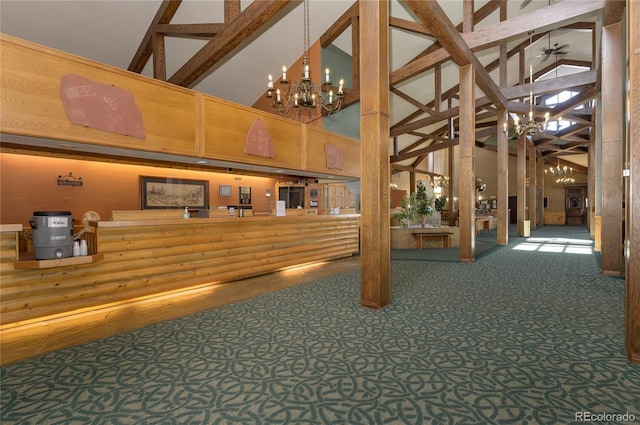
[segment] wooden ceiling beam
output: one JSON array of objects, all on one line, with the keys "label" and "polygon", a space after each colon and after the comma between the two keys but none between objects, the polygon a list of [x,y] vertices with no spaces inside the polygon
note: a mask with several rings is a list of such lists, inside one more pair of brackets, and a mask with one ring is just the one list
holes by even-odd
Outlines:
[{"label": "wooden ceiling beam", "polygon": [[574,96],[566,101],[562,103],[557,104],[553,106],[552,111],[550,115],[550,119],[556,119],[573,110],[577,107],[582,105],[587,102],[593,99],[597,95],[597,91],[595,87],[590,87],[585,89],[578,94]]},{"label": "wooden ceiling beam", "polygon": [[252,37],[264,27],[267,23],[284,9],[290,7],[294,3],[299,3],[299,0],[256,0],[251,3],[238,17],[227,25],[223,31],[206,44],[173,75],[167,81],[180,86],[191,87],[223,58],[244,42]]},{"label": "wooden ceiling beam", "polygon": [[227,25],[223,23],[211,24],[205,24],[201,23],[199,24],[158,24],[155,29],[156,33],[161,33],[167,36],[178,38],[212,38],[222,31]]},{"label": "wooden ceiling beam", "polygon": [[[429,117],[410,122],[402,125],[398,125],[391,128],[391,137],[395,136],[419,129],[459,115],[459,107],[457,106],[435,114]],[[486,97],[482,97],[477,99],[476,100],[476,109],[484,106],[490,103],[490,100]]]},{"label": "wooden ceiling beam", "polygon": [[566,90],[579,87],[592,86],[597,83],[597,70],[590,70],[578,73],[552,79],[536,82],[532,84],[527,84],[519,85],[503,89],[502,93],[508,100],[528,97],[531,90],[534,96]]},{"label": "wooden ceiling beam", "polygon": [[459,144],[459,139],[452,139],[447,142],[441,142],[432,144],[428,147],[395,156],[391,156],[390,160],[392,163],[414,158],[414,157],[427,154],[433,152],[443,149],[449,148],[455,146]]},{"label": "wooden ceiling beam", "polygon": [[[524,36],[530,31],[540,32],[559,27],[573,24],[601,12],[604,6],[604,0],[566,0],[544,8],[538,9],[511,19],[494,24],[477,31],[461,35],[466,44],[474,51],[487,49]],[[438,63],[445,61],[451,57],[445,48],[440,48],[405,65],[391,74],[391,84],[395,84],[418,75]]]},{"label": "wooden ceiling beam", "polygon": [[[533,80],[535,81],[540,77],[560,67],[565,65],[570,66],[583,67],[588,69],[592,68],[592,61],[582,61],[563,58],[553,62],[544,68],[533,73]],[[525,82],[529,82],[529,77],[525,78]]]},{"label": "wooden ceiling beam", "polygon": [[[392,126],[392,132],[397,127],[407,124],[422,115],[422,110],[417,110],[417,111],[409,115]],[[527,40],[514,47],[507,52],[507,59],[519,53],[521,49],[529,45],[529,41]],[[455,85],[442,94],[441,95],[442,101],[454,97],[459,90],[459,86]],[[499,66],[499,59],[497,59],[485,67],[489,73],[491,72]],[[546,33],[536,34],[533,36],[534,40],[538,38],[542,38]],[[427,106],[431,107],[435,106],[435,100],[428,103]]]},{"label": "wooden ceiling beam", "polygon": [[241,11],[241,4],[240,0],[224,0],[224,22],[228,24],[234,20],[240,15]]},{"label": "wooden ceiling beam", "polygon": [[429,37],[434,37],[432,33],[423,25],[419,23],[395,17],[389,17],[389,23],[390,27],[402,30],[421,35]]},{"label": "wooden ceiling beam", "polygon": [[[551,137],[534,141],[534,146],[537,148],[542,148],[549,147],[561,140],[565,137],[575,134],[583,130],[588,127],[588,125],[580,124],[575,124],[561,130],[555,134],[549,133],[545,133]],[[583,143],[590,143],[586,139]]]},{"label": "wooden ceiling beam", "polygon": [[451,22],[446,14],[436,1],[428,2],[416,0],[402,0],[416,15],[436,36],[441,45],[443,45],[449,53],[454,61],[460,66],[468,64],[473,65],[476,75],[476,83],[494,105],[505,107],[506,100],[502,93],[487,71],[474,54]]},{"label": "wooden ceiling beam", "polygon": [[129,65],[128,70],[137,73],[141,73],[146,65],[152,54],[152,39],[155,32],[155,27],[159,24],[168,24],[176,13],[182,1],[183,0],[164,0],[161,4],[143,38]]},{"label": "wooden ceiling beam", "polygon": [[338,38],[352,23],[353,18],[358,18],[359,11],[358,0],[348,9],[342,14],[340,18],[331,25],[320,37],[320,44],[322,48],[326,48]]},{"label": "wooden ceiling beam", "polygon": [[621,21],[626,4],[626,0],[606,0],[605,3],[603,17],[603,26],[610,25]]},{"label": "wooden ceiling beam", "polygon": [[395,94],[404,100],[413,105],[425,113],[432,115],[436,113],[433,109],[425,105],[413,98],[401,91],[393,87],[390,88],[391,93]]}]

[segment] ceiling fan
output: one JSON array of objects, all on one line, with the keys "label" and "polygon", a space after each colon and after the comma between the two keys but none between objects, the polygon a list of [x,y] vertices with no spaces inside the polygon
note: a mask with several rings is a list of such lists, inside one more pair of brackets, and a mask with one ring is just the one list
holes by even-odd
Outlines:
[{"label": "ceiling fan", "polygon": [[542,61],[546,61],[550,56],[556,55],[556,57],[559,55],[565,55],[569,53],[563,50],[569,47],[569,44],[559,45],[559,43],[555,43],[553,47],[549,46],[548,48],[542,49],[542,54],[535,56],[533,59],[543,57]]}]

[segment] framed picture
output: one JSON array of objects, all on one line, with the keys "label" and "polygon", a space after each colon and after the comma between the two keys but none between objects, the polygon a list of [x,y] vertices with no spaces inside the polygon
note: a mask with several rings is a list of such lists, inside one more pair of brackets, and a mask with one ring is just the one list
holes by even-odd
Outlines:
[{"label": "framed picture", "polygon": [[230,185],[219,185],[219,196],[222,197],[230,197],[232,189]]},{"label": "framed picture", "polygon": [[191,209],[209,209],[209,182],[205,180],[194,180],[174,178],[168,178],[140,176],[139,182],[140,186],[140,205],[142,209],[167,209],[188,207]]},{"label": "framed picture", "polygon": [[239,202],[240,204],[249,205],[251,204],[251,187],[239,187]]}]

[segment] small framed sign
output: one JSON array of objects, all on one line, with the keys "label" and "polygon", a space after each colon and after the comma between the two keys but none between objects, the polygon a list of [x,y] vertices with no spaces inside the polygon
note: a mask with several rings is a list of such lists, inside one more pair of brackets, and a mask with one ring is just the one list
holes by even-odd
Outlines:
[{"label": "small framed sign", "polygon": [[229,185],[219,185],[219,196],[222,197],[230,197],[231,195],[231,186]]}]

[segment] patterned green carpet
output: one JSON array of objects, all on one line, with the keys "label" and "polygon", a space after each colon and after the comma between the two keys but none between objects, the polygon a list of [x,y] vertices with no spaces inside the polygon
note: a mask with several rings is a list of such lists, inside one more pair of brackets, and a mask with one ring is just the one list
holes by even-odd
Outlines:
[{"label": "patterned green carpet", "polygon": [[393,261],[392,305],[377,312],[359,306],[359,272],[344,273],[249,300],[6,366],[1,371],[1,424],[514,424],[564,424],[574,422],[577,413],[588,412],[602,419],[599,423],[616,423],[615,414],[632,414],[640,422],[640,367],[629,364],[624,356],[624,280],[601,276],[585,228],[546,227],[533,233],[530,239],[519,238],[470,264],[426,261]]}]

